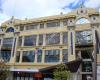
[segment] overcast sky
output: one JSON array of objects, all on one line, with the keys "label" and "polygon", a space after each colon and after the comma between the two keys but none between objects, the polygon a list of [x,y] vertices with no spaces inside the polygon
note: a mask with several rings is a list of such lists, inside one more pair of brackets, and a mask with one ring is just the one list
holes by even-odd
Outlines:
[{"label": "overcast sky", "polygon": [[81,3],[85,3],[83,4],[87,7],[98,8],[99,10],[100,6],[100,0],[0,0],[0,23],[6,21],[4,20],[8,20],[8,19],[12,17],[10,16],[16,16],[14,17],[19,19],[30,18],[34,18],[38,17],[47,16],[53,15],[60,14],[60,12],[67,13],[74,9],[78,8],[79,7]]}]

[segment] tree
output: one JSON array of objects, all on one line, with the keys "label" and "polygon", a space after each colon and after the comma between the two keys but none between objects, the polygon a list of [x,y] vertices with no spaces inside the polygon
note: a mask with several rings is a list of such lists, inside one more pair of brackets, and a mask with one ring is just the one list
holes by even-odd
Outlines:
[{"label": "tree", "polygon": [[0,80],[6,80],[6,79],[8,76],[10,72],[9,73],[9,68],[5,63],[4,61],[0,61]]},{"label": "tree", "polygon": [[70,79],[71,73],[68,69],[68,68],[65,64],[61,63],[63,64],[58,65],[55,70],[53,74],[54,76],[54,80],[66,80]]}]

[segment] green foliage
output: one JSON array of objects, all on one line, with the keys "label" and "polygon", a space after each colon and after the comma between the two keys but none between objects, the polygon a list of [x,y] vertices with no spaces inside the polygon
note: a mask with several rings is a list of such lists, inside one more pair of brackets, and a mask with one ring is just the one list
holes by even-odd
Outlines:
[{"label": "green foliage", "polygon": [[70,71],[68,71],[68,69],[66,65],[62,63],[63,64],[58,65],[56,69],[53,74],[54,76],[54,80],[68,80],[69,79],[71,75]]},{"label": "green foliage", "polygon": [[7,76],[8,78],[9,72],[10,74],[9,68],[4,62],[0,62],[0,80],[6,80]]}]

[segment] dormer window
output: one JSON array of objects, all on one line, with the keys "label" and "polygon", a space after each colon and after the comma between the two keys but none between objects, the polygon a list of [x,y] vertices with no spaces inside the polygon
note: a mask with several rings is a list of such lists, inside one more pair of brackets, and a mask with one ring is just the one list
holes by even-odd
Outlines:
[{"label": "dormer window", "polygon": [[11,27],[7,29],[6,32],[14,32],[14,28]]}]

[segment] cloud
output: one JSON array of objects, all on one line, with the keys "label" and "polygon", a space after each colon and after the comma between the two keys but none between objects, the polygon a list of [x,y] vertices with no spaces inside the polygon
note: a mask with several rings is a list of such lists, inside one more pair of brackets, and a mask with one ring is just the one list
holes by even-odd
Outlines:
[{"label": "cloud", "polygon": [[11,18],[5,14],[0,13],[0,26],[1,24],[1,23]]},{"label": "cloud", "polygon": [[89,1],[87,0],[78,0],[74,1],[67,5],[63,7],[63,9],[70,8],[71,9],[75,9],[79,7],[84,4],[85,4],[86,1]]},{"label": "cloud", "polygon": [[[70,10],[78,7],[79,7],[81,3],[81,0],[1,0],[3,1],[2,6],[3,13],[0,14],[2,14],[4,18],[3,19],[13,16],[16,16],[14,17],[22,19],[27,17],[28,18],[32,18],[46,16],[60,14],[60,12],[66,13],[70,11],[72,11]],[[88,7],[99,8],[100,6],[100,0],[83,0],[85,6]]]}]

